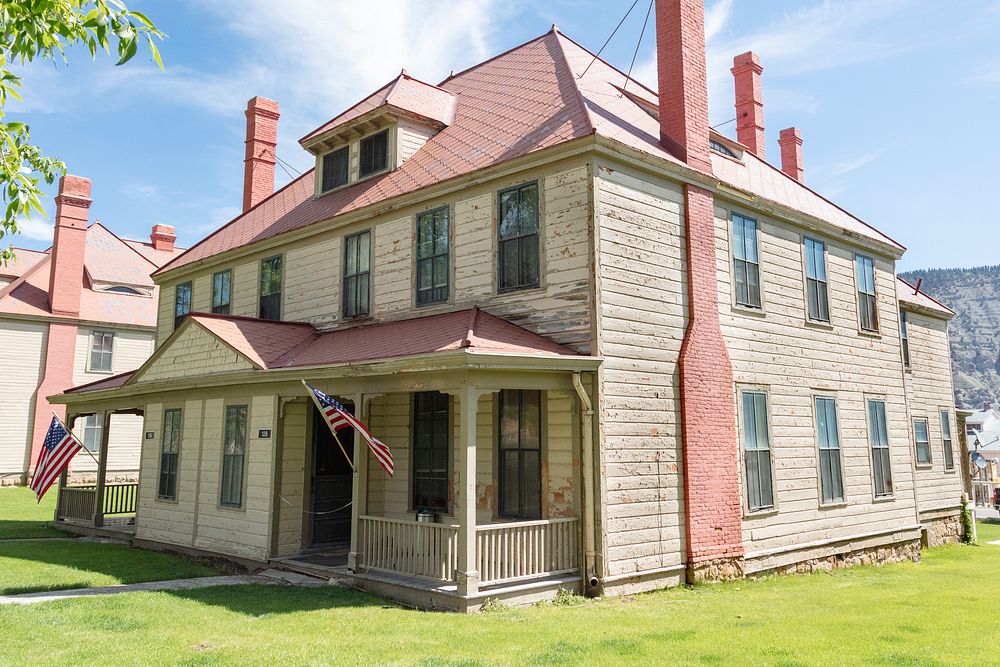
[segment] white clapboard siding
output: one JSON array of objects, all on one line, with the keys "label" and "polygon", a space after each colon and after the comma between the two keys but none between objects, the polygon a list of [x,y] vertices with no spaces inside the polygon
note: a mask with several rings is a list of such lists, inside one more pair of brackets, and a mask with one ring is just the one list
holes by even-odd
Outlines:
[{"label": "white clapboard siding", "polygon": [[47,324],[12,320],[0,320],[0,365],[4,370],[4,380],[0,385],[0,475],[18,475],[24,472],[29,451],[37,387],[43,379],[48,328]]},{"label": "white clapboard siding", "polygon": [[142,381],[149,381],[188,377],[214,372],[249,370],[255,367],[247,360],[200,326],[192,323],[140,376]]}]

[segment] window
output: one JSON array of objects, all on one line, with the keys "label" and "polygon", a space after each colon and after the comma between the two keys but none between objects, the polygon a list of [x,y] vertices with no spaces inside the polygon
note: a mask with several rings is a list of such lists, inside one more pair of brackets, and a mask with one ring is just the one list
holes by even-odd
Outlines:
[{"label": "window", "polygon": [[106,288],[104,291],[123,294],[148,296],[148,294],[138,289],[132,287],[121,285],[117,285]]},{"label": "window", "polygon": [[417,228],[416,303],[420,305],[447,301],[449,294],[449,210],[447,206],[422,213],[417,216]]},{"label": "window", "polygon": [[164,413],[161,446],[158,498],[166,500],[176,500],[177,494],[178,463],[181,438],[182,414],[180,409],[167,409]]},{"label": "window", "polygon": [[752,308],[761,308],[757,228],[756,220],[732,214],[734,275],[736,295],[736,304]]},{"label": "window", "polygon": [[537,287],[539,283],[538,187],[537,181],[499,192],[499,267],[498,286],[500,291]]},{"label": "window", "polygon": [[93,330],[92,337],[90,357],[90,372],[110,373],[113,369],[113,351],[115,334],[112,332]]},{"label": "window", "polygon": [[343,287],[343,311],[344,317],[351,318],[369,315],[370,307],[370,246],[371,232],[367,230],[345,237],[344,289]]},{"label": "window", "polygon": [[893,492],[891,468],[884,401],[878,400],[867,400],[869,440],[872,452],[873,477],[876,497],[891,496]]},{"label": "window", "polygon": [[246,440],[247,416],[247,406],[243,405],[226,406],[225,419],[220,504],[225,506],[238,507],[242,506],[243,477]]},{"label": "window", "polygon": [[322,176],[321,191],[324,192],[348,183],[349,177],[349,147],[345,146],[324,156],[322,164]]},{"label": "window", "polygon": [[710,139],[710,149],[728,157],[735,159],[738,159],[735,153],[727,147],[721,143],[713,139]]},{"label": "window", "polygon": [[804,242],[806,262],[807,314],[809,320],[820,322],[830,322],[829,310],[826,265],[825,243],[811,238],[806,238]]},{"label": "window", "polygon": [[928,423],[926,419],[915,419],[913,425],[917,464],[929,464],[932,462],[930,449],[928,429]]},{"label": "window", "polygon": [[537,519],[541,517],[541,392],[524,390],[501,390],[499,398],[499,512],[501,517],[510,518]]},{"label": "window", "polygon": [[945,467],[946,470],[954,470],[954,454],[952,444],[950,414],[948,411],[940,411],[943,446],[943,451]]},{"label": "window", "polygon": [[100,414],[92,414],[85,417],[83,432],[83,444],[86,449],[91,452],[95,452],[99,451],[101,442],[102,421]]},{"label": "window", "polygon": [[176,329],[182,322],[185,317],[191,312],[192,286],[191,281],[186,283],[178,284],[175,289],[175,317],[174,328]]},{"label": "window", "polygon": [[359,176],[363,178],[386,169],[388,165],[388,129],[376,134],[362,139],[360,143],[360,153]]},{"label": "window", "polygon": [[266,320],[281,320],[282,257],[279,255],[263,259],[261,263],[260,277],[259,318]]},{"label": "window", "polygon": [[232,273],[230,269],[213,274],[213,280],[212,303],[212,312],[216,314],[230,314],[231,290],[231,283]]},{"label": "window", "polygon": [[742,394],[744,457],[746,472],[748,508],[751,512],[769,509],[774,507],[769,435],[767,417],[767,398],[765,393],[747,391]]},{"label": "window", "polygon": [[449,420],[449,395],[434,391],[414,393],[413,465],[413,498],[412,502],[414,509],[429,509],[447,511],[448,504]]},{"label": "window", "polygon": [[907,321],[907,313],[904,311],[900,311],[900,319],[901,341],[904,366],[909,368],[911,364],[908,338]]},{"label": "window", "polygon": [[816,397],[815,402],[815,410],[819,452],[819,458],[822,499],[824,503],[840,502],[844,500],[839,437],[835,399],[826,397]]},{"label": "window", "polygon": [[878,332],[878,318],[873,260],[867,256],[856,255],[856,283],[858,294],[858,305],[861,330],[873,332]]}]

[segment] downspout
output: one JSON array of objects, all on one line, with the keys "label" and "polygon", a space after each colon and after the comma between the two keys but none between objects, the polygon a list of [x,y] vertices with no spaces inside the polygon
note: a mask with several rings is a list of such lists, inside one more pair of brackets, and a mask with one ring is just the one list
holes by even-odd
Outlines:
[{"label": "downspout", "polygon": [[594,523],[594,500],[593,437],[593,409],[591,401],[582,383],[580,372],[574,372],[572,378],[573,384],[583,408],[581,416],[582,461],[584,488],[584,494],[581,511],[583,521],[585,586],[588,591],[596,589],[601,584],[596,572],[596,557]]}]

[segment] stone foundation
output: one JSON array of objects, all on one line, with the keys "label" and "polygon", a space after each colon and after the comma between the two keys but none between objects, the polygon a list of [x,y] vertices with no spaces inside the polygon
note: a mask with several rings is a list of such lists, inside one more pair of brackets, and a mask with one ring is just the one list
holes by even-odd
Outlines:
[{"label": "stone foundation", "polygon": [[[107,472],[105,484],[124,483],[137,483],[139,478],[139,471],[118,471],[116,472]],[[96,471],[87,472],[71,473],[68,477],[68,484],[73,485],[78,485],[95,484],[97,476]],[[6,487],[23,486],[27,485],[26,474],[13,473],[8,475],[0,476],[0,487]]]},{"label": "stone foundation", "polygon": [[963,536],[961,513],[952,515],[929,518],[922,518],[921,522],[923,531],[922,536],[922,542],[924,547],[931,547],[960,542]]},{"label": "stone foundation", "polygon": [[714,559],[697,563],[689,563],[687,569],[687,583],[698,583],[739,579],[744,577],[744,560],[740,557]]},{"label": "stone foundation", "polygon": [[889,563],[909,561],[921,562],[921,547],[919,539],[905,542],[866,548],[819,557],[779,566],[768,570],[760,570],[753,573],[751,578],[774,574],[794,574],[832,571],[862,565],[880,565]]}]

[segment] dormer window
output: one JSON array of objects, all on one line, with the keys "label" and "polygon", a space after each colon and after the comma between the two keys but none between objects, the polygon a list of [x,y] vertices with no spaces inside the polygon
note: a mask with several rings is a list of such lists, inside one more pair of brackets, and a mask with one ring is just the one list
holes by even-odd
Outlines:
[{"label": "dormer window", "polygon": [[325,192],[337,187],[347,184],[349,180],[349,146],[345,146],[328,154],[323,157],[322,176],[322,191]]},{"label": "dormer window", "polygon": [[717,141],[713,139],[710,139],[710,149],[718,153],[734,159],[739,159],[735,153],[722,143]]},{"label": "dormer window", "polygon": [[388,130],[384,130],[378,133],[362,139],[360,143],[360,153],[359,178],[363,178],[385,170],[388,166]]}]

